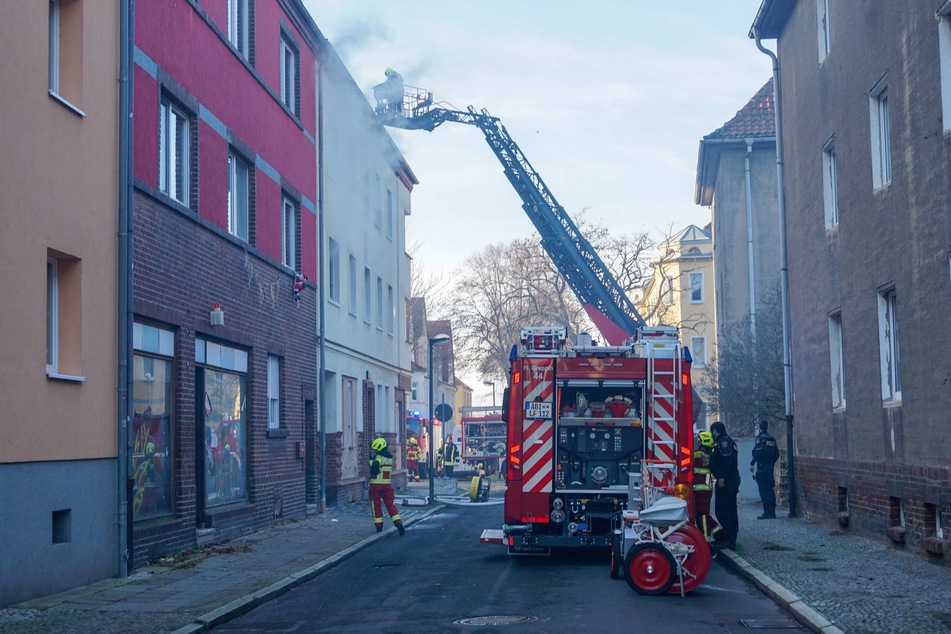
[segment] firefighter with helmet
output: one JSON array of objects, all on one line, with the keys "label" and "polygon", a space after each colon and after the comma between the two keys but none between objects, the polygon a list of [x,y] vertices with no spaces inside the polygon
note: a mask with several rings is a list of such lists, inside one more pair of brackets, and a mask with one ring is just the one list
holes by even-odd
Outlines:
[{"label": "firefighter with helmet", "polygon": [[421,457],[421,452],[416,438],[410,436],[406,453],[408,480],[412,480],[416,482],[420,482],[419,469],[419,461]]},{"label": "firefighter with helmet", "polygon": [[452,478],[454,470],[459,458],[459,450],[450,437],[445,438],[442,454],[444,471],[444,476],[447,478]]},{"label": "firefighter with helmet", "polygon": [[369,495],[373,520],[377,532],[383,532],[383,509],[384,505],[400,535],[404,535],[405,529],[399,511],[394,502],[394,492],[391,482],[391,474],[393,466],[393,457],[387,447],[387,441],[383,438],[377,438],[372,441],[369,464],[370,468]]},{"label": "firefighter with helmet", "polygon": [[710,456],[715,443],[710,431],[702,431],[698,433],[699,444],[693,455],[693,483],[695,511],[695,524],[702,532],[708,542],[713,541],[714,535],[723,529],[711,515],[711,502],[713,494],[712,478],[710,468]]}]

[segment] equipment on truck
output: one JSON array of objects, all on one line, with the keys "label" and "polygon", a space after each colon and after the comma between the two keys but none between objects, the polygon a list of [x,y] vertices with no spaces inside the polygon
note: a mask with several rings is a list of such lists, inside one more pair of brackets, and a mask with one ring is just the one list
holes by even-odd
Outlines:
[{"label": "equipment on truck", "polygon": [[461,408],[461,420],[456,429],[463,463],[467,471],[473,471],[488,476],[498,473],[506,456],[507,431],[506,424],[502,419],[500,407],[473,406]]},{"label": "equipment on truck", "polygon": [[530,328],[522,331],[520,345],[513,348],[509,385],[504,392],[503,416],[508,424],[507,484],[503,528],[483,531],[481,542],[506,544],[510,555],[546,555],[555,547],[611,547],[611,577],[623,574],[635,589],[644,593],[664,593],[676,583],[677,592],[688,592],[700,584],[709,568],[710,552],[701,533],[688,523],[692,513],[692,471],[693,449],[689,352],[681,347],[675,327],[642,327],[636,340],[621,346],[598,346],[582,335],[574,346],[567,342],[564,328]]},{"label": "equipment on truck", "polygon": [[454,122],[476,126],[482,131],[489,145],[504,167],[505,174],[523,202],[522,207],[541,236],[541,244],[605,339],[616,346],[633,336],[644,322],[631,301],[597,253],[553,195],[499,120],[484,109],[479,113],[471,106],[465,111],[450,109],[434,103],[432,92],[407,85],[401,108],[394,110],[381,91],[377,95],[376,114],[384,125],[403,129],[432,131],[444,122]]}]

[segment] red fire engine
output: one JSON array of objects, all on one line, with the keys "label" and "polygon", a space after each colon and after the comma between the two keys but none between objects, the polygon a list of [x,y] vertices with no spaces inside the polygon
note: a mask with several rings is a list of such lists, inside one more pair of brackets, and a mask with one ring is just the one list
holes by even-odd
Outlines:
[{"label": "red fire engine", "polygon": [[[709,568],[710,554],[702,535],[687,521],[692,515],[692,419],[689,354],[683,352],[674,327],[641,327],[637,341],[620,346],[596,346],[583,334],[575,346],[569,345],[563,328],[532,328],[522,331],[520,346],[514,348],[503,416],[508,422],[507,486],[502,530],[485,530],[482,542],[506,544],[511,555],[549,554],[552,547],[612,547],[612,576],[617,578],[623,571],[634,589],[646,593],[666,592],[678,578],[678,590],[688,591],[699,585]],[[676,507],[672,519],[643,523],[638,513]],[[665,544],[680,543],[680,561]],[[661,546],[642,554],[648,541]],[[666,573],[655,572],[667,564]],[[664,536],[664,529],[676,526]]]}]

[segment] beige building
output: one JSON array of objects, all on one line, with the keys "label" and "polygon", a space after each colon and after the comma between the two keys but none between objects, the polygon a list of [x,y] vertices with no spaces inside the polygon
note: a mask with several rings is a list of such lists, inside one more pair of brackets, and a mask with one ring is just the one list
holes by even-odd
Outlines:
[{"label": "beige building", "polygon": [[8,2],[0,4],[0,131],[0,145],[5,157],[0,170],[0,247],[5,270],[0,280],[0,330],[4,337],[0,358],[0,607],[115,575],[120,568],[117,497],[117,358],[118,108],[119,3],[106,0],[55,0],[48,2]]},{"label": "beige building", "polygon": [[[693,359],[692,380],[694,386],[703,386],[707,365],[715,357],[716,349],[715,327],[715,300],[713,266],[713,243],[709,232],[694,225],[690,225],[660,244],[660,260],[652,263],[654,275],[638,301],[640,313],[649,325],[678,326],[682,345],[689,347]],[[701,405],[700,415],[694,424],[698,427],[707,427],[706,407]],[[698,394],[707,402],[703,389],[698,387]]]}]

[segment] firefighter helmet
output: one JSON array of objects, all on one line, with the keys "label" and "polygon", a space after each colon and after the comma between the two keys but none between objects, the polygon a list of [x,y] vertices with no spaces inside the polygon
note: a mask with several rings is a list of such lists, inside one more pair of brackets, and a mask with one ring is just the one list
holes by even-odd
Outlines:
[{"label": "firefighter helmet", "polygon": [[393,68],[389,67],[387,67],[385,71],[385,76],[389,77],[389,76],[395,72]]},{"label": "firefighter helmet", "polygon": [[410,445],[414,445],[418,444],[416,439],[415,437],[411,437],[409,440]]},{"label": "firefighter helmet", "polygon": [[371,442],[371,449],[375,451],[381,451],[387,447],[387,441],[383,438],[377,438]]},{"label": "firefighter helmet", "polygon": [[702,431],[697,435],[699,436],[701,445],[707,447],[714,447],[714,440],[711,432],[707,431]]}]

